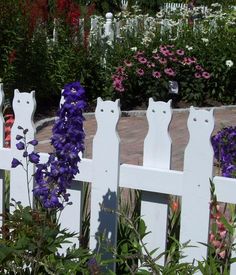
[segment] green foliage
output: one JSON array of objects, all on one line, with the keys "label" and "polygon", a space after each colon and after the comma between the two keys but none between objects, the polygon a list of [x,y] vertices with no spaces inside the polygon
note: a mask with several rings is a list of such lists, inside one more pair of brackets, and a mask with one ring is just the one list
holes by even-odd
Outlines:
[{"label": "green foliage", "polygon": [[64,274],[70,271],[70,274],[88,274],[87,271],[88,267],[87,262],[93,256],[87,249],[71,247],[67,250],[65,254],[59,254],[58,249],[64,244],[70,242],[68,238],[76,237],[76,233],[70,233],[65,229],[61,229],[54,217],[54,215],[50,215],[42,209],[36,209],[34,210],[29,207],[23,207],[18,201],[10,205],[15,208],[14,212],[7,215],[3,226],[1,229],[2,238],[0,240],[0,260],[1,272],[7,271],[7,274],[12,274],[11,271],[15,274]]}]

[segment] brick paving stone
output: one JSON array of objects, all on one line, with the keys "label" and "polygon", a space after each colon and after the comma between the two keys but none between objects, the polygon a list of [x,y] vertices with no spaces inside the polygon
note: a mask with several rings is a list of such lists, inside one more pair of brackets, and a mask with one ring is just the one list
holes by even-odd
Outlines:
[{"label": "brick paving stone", "polygon": [[[122,117],[118,125],[118,130],[121,141],[121,163],[126,163],[131,164],[142,165],[143,146],[143,142],[148,130],[147,120],[145,116],[132,116],[128,117]],[[170,134],[172,141],[172,154],[171,169],[181,171],[183,168],[183,160],[185,148],[188,142],[189,136],[187,126],[188,110],[179,112],[178,110],[173,112],[173,118],[170,127]],[[236,125],[236,106],[231,108],[225,108],[215,109],[214,113],[215,119],[215,128],[213,133],[215,133],[224,126]],[[85,144],[86,144],[85,157],[90,158],[92,157],[92,139],[96,132],[96,122],[94,116],[88,116],[84,124],[84,127],[86,135]],[[37,138],[40,142],[36,149],[38,152],[52,152],[53,149],[50,145],[51,130],[52,126],[50,125],[40,130],[37,134]]]}]

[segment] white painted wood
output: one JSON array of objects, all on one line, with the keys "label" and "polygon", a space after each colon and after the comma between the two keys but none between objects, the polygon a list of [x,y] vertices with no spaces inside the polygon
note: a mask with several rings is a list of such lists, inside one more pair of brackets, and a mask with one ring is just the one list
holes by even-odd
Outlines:
[{"label": "white painted wood", "polygon": [[106,21],[104,25],[104,36],[108,38],[108,39],[111,43],[114,39],[114,34],[113,30],[112,25],[113,14],[109,12],[107,13],[106,14]]},{"label": "white painted wood", "polygon": [[[100,205],[107,209],[117,211],[118,195],[119,172],[120,160],[119,156],[120,152],[120,140],[116,129],[120,116],[119,99],[114,102],[110,101],[104,101],[98,97],[95,115],[97,122],[97,130],[93,142],[93,169],[91,195],[91,204],[90,243],[90,248],[93,250],[99,250],[99,238],[102,234],[104,236],[103,245],[107,246],[111,245],[116,247],[117,231],[117,215],[115,212],[111,212],[101,209]],[[111,264],[114,271],[115,269],[115,264]]]},{"label": "white painted wood", "polygon": [[0,165],[1,169],[6,170],[10,170],[11,168],[11,163],[13,158],[13,154],[12,150],[11,150],[8,148],[0,148]]},{"label": "white painted wood", "polygon": [[194,260],[201,260],[207,256],[207,247],[199,244],[199,242],[208,244],[209,224],[210,185],[210,179],[212,179],[213,161],[213,150],[210,141],[210,137],[214,127],[213,110],[209,111],[203,110],[197,110],[190,106],[190,112],[188,120],[188,128],[190,136],[188,144],[185,151],[184,162],[183,187],[181,218],[180,240],[181,244],[190,240],[192,245],[198,246],[196,247],[185,249],[184,253],[187,256],[182,261],[187,262],[191,262]]},{"label": "white painted wood", "polygon": [[229,203],[236,204],[236,180],[235,178],[231,178],[221,177],[216,176],[215,178],[214,176],[213,182],[215,186],[215,193],[219,202],[225,202]]},{"label": "white painted wood", "polygon": [[[0,83],[0,148],[2,149],[4,145],[5,141],[5,137],[4,128],[5,124],[3,116],[2,109],[4,101],[4,96],[3,85],[4,84]],[[1,169],[4,169],[0,166],[0,204],[0,214],[2,214],[4,211],[5,190],[4,175],[4,170]],[[2,225],[3,219],[1,215],[0,217],[0,228]],[[1,160],[1,155],[0,158]]]},{"label": "white painted wood", "polygon": [[[17,134],[22,135],[22,131],[18,129],[18,126],[28,129],[27,138],[28,142],[35,138],[35,127],[33,121],[33,117],[36,107],[35,96],[35,92],[33,91],[30,93],[20,93],[17,89],[14,92],[13,104],[13,108],[15,116],[15,120],[12,127],[11,136],[11,150],[14,157],[20,161],[25,165],[25,158],[23,158],[23,150],[17,150],[16,145],[19,141],[15,140]],[[23,206],[29,205],[28,192],[26,181],[26,173],[22,167],[20,166],[15,168],[11,168],[11,172],[10,176],[11,178],[10,193],[10,199],[12,198],[17,201],[21,201]],[[32,177],[29,186],[29,194],[32,205],[33,178]],[[28,167],[29,178],[33,175],[34,171],[34,166],[30,163]],[[33,151],[34,147],[29,144],[28,151],[30,153]]]},{"label": "white painted wood", "polygon": [[[147,135],[144,141],[144,146],[143,167],[150,167],[162,169],[170,169],[171,157],[171,139],[168,130],[172,117],[171,100],[167,103],[159,101],[155,102],[150,97],[149,104],[146,115],[147,117],[149,127]],[[154,257],[166,251],[168,206],[169,200],[169,195],[159,193],[142,192],[141,203],[141,215],[149,231],[154,234],[149,234],[144,237],[144,241],[148,250],[151,251],[158,248],[154,256]],[[157,263],[164,266],[165,261],[165,257],[164,256],[159,259]],[[164,186],[167,182],[160,182]]]},{"label": "white painted wood", "polygon": [[71,187],[68,191],[70,195],[70,202],[72,202],[72,205],[67,205],[59,215],[60,215],[59,222],[61,224],[61,228],[65,228],[68,229],[68,232],[74,232],[78,234],[75,237],[67,239],[72,243],[65,244],[64,243],[62,247],[59,251],[59,253],[63,253],[67,251],[65,250],[73,245],[75,245],[78,249],[79,245],[79,234],[77,233],[81,232],[82,218],[82,197],[83,183],[81,182],[73,181]]},{"label": "white painted wood", "polygon": [[119,186],[122,187],[141,190],[146,191],[181,196],[183,192],[182,190],[183,186],[183,172],[153,168],[139,166],[126,164],[122,164],[120,167],[120,182]]}]

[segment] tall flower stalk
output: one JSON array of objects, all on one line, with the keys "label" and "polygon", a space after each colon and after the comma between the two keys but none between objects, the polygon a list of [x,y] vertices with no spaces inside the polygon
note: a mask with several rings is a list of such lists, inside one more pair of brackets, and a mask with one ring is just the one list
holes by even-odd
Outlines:
[{"label": "tall flower stalk", "polygon": [[53,127],[52,134],[51,143],[55,150],[54,152],[50,154],[48,161],[44,164],[38,164],[35,176],[36,185],[33,191],[35,197],[42,203],[43,207],[53,209],[58,208],[63,210],[64,203],[68,203],[70,194],[66,191],[70,187],[73,179],[76,174],[79,173],[78,164],[81,160],[80,155],[84,150],[84,142],[85,134],[83,128],[83,123],[84,119],[82,112],[86,106],[85,99],[85,91],[78,81],[65,85],[62,95],[64,98],[64,102],[59,110],[57,114],[58,117]]},{"label": "tall flower stalk", "polygon": [[14,168],[20,165],[21,165],[24,170],[26,173],[27,188],[29,204],[31,208],[32,206],[30,193],[31,193],[30,187],[30,183],[32,180],[32,175],[29,175],[29,165],[30,163],[37,164],[39,163],[39,154],[33,151],[29,154],[29,146],[35,146],[38,144],[37,140],[33,140],[29,141],[27,139],[27,135],[28,129],[24,129],[20,126],[18,126],[18,130],[22,130],[22,135],[17,135],[15,140],[19,141],[16,145],[17,149],[21,151],[23,151],[23,156],[25,161],[24,165],[22,162],[15,158],[13,158],[12,162],[11,167]]}]

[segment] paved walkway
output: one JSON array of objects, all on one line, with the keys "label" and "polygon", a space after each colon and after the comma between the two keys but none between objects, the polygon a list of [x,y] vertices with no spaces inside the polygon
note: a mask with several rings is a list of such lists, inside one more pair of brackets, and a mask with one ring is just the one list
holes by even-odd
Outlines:
[{"label": "paved walkway", "polygon": [[[122,117],[118,125],[118,129],[121,140],[121,162],[124,163],[142,165],[143,142],[148,130],[147,120],[144,114],[139,116]],[[188,110],[174,110],[173,117],[170,127],[170,133],[172,140],[172,158],[171,169],[182,171],[183,167],[184,150],[187,144],[189,136],[188,134],[187,125]],[[215,133],[224,126],[236,126],[236,106],[226,107],[216,108],[214,112],[215,120],[215,128],[214,133]],[[92,139],[96,132],[96,122],[94,116],[87,116],[84,127],[86,134],[86,146],[85,157],[90,158],[92,157]],[[52,125],[48,125],[37,132],[37,138],[40,142],[36,149],[41,152],[51,152],[52,148],[49,140],[51,136]]]}]

